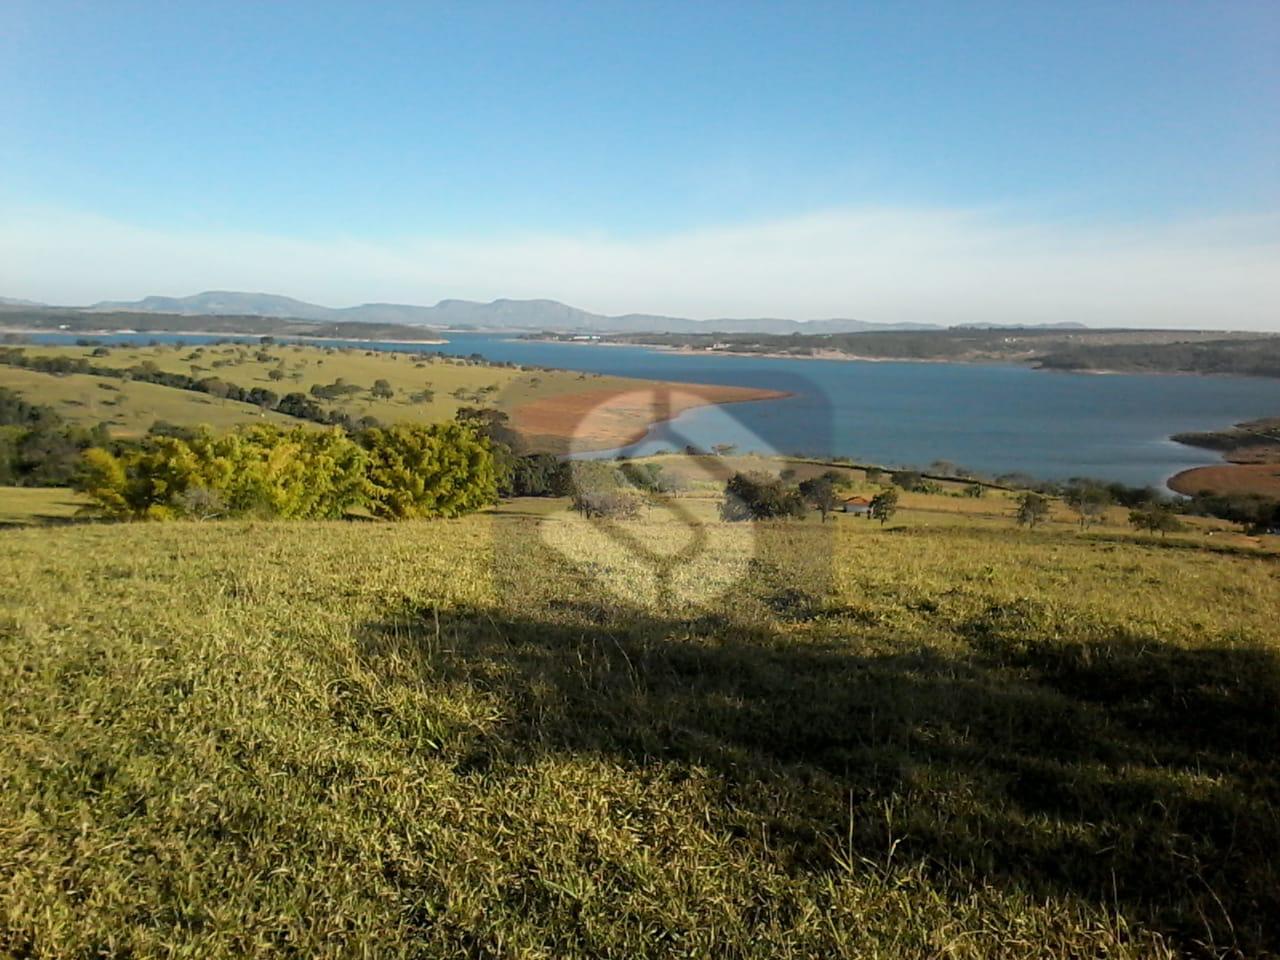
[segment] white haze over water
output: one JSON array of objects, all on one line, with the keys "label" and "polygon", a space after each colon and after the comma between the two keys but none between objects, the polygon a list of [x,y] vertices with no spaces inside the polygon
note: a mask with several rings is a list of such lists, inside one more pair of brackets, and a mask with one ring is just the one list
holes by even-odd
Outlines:
[{"label": "white haze over water", "polygon": [[885,323],[1043,323],[1073,321],[1098,326],[1280,330],[1280,216],[1270,214],[1107,225],[1078,221],[1021,223],[988,211],[867,208],[835,210],[784,219],[646,236],[523,234],[439,237],[424,227],[421,235],[371,240],[340,235],[306,238],[230,231],[158,228],[68,212],[37,210],[0,214],[0,295],[69,305],[158,294],[181,296],[212,289],[278,293],[334,307],[372,301],[430,304],[440,299],[551,298],[602,314],[651,313],[702,318],[731,317],[850,318]]}]

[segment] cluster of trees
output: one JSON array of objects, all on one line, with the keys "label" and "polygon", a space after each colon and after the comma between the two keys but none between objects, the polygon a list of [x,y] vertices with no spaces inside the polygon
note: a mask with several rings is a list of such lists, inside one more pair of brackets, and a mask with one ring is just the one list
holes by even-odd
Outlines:
[{"label": "cluster of trees", "polygon": [[1237,337],[1209,341],[1154,344],[1084,344],[1061,347],[1038,357],[1040,365],[1047,368],[1070,370],[1093,369],[1244,375],[1270,377],[1280,377],[1280,337]]},{"label": "cluster of trees", "polygon": [[1280,529],[1280,500],[1253,494],[1217,494],[1207,491],[1198,494],[1185,502],[1183,509],[1187,514],[1215,517],[1239,524],[1244,528],[1258,530]]},{"label": "cluster of trees", "polygon": [[342,432],[257,425],[220,435],[201,430],[190,436],[154,436],[115,452],[96,446],[85,451],[74,486],[89,497],[100,514],[121,519],[209,519],[244,515],[293,519],[334,519],[357,507],[388,519],[456,516],[493,502],[498,494],[493,457],[487,441],[460,423],[373,428],[352,436]]},{"label": "cluster of trees", "polygon": [[302,392],[292,392],[281,396],[269,389],[260,387],[245,388],[218,377],[195,377],[185,374],[163,371],[151,360],[126,368],[119,368],[94,364],[88,358],[61,356],[31,356],[21,349],[0,349],[0,363],[55,375],[75,373],[152,383],[250,404],[296,418],[338,427],[354,432],[378,425],[378,421],[371,417],[353,418],[345,412],[327,409]]},{"label": "cluster of trees", "polygon": [[59,486],[69,484],[79,467],[81,455],[86,449],[109,442],[109,435],[105,424],[87,428],[66,424],[55,410],[48,406],[30,403],[12,390],[0,387],[0,485],[23,486]]},{"label": "cluster of trees", "polygon": [[[748,521],[802,518],[810,508],[818,510],[824,523],[841,502],[836,486],[844,479],[837,471],[830,470],[792,486],[787,476],[776,477],[762,473],[740,472],[733,474],[726,483],[720,509],[721,518],[727,521]],[[884,524],[897,512],[899,495],[896,489],[886,487],[871,500],[871,516]]]}]

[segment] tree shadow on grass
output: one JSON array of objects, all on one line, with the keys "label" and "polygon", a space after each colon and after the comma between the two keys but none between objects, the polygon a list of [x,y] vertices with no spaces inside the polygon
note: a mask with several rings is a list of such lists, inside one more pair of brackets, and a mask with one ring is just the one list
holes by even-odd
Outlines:
[{"label": "tree shadow on grass", "polygon": [[403,608],[368,626],[361,640],[368,663],[388,679],[464,682],[492,693],[504,706],[503,726],[459,751],[456,768],[495,776],[549,752],[599,754],[632,766],[666,763],[714,770],[724,784],[720,826],[792,871],[832,870],[840,848],[876,862],[921,862],[951,882],[988,882],[1037,897],[1069,895],[1123,912],[1195,953],[1252,956],[1280,949],[1280,663],[1264,649],[1184,649],[1119,635],[1105,643],[1039,638],[1017,610],[994,608],[951,630],[958,655],[927,647],[884,653],[893,643],[867,641],[877,628],[792,588],[767,597],[775,622],[741,622],[728,615],[664,617],[612,603],[557,602],[530,615],[485,608]]}]

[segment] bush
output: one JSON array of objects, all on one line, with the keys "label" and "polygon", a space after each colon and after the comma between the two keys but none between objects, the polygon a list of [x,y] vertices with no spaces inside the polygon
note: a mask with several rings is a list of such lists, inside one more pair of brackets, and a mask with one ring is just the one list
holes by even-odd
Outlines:
[{"label": "bush", "polygon": [[556,497],[568,495],[571,487],[571,477],[568,465],[551,454],[540,453],[516,458],[511,475],[512,496],[547,497]]},{"label": "bush", "polygon": [[375,515],[395,519],[457,516],[494,502],[498,496],[494,459],[487,440],[478,436],[472,428],[456,423],[441,423],[429,425],[405,425],[367,430],[358,436],[360,443],[368,453],[369,507]]},{"label": "bush", "polygon": [[255,426],[217,437],[203,430],[192,437],[153,436],[117,456],[99,447],[84,453],[74,486],[91,498],[98,513],[120,519],[149,519],[249,515],[295,519],[334,519],[367,500],[366,455],[362,449],[339,431],[323,432],[298,428],[287,432],[271,426]]},{"label": "bush", "polygon": [[633,519],[637,517],[643,504],[642,498],[629,491],[619,489],[598,491],[575,491],[572,501],[572,508],[587,518]]}]

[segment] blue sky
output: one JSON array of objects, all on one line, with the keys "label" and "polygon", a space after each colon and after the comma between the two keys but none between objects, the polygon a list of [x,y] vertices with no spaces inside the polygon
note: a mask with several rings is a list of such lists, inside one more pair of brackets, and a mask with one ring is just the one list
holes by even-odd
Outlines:
[{"label": "blue sky", "polygon": [[[66,301],[249,286],[329,302],[457,296],[550,296],[600,310],[845,317],[967,319],[994,308],[1016,318],[1127,322],[1256,327],[1279,321],[1280,293],[1263,268],[1280,241],[1280,3],[655,3],[259,4],[6,2],[0,8],[0,294]],[[1183,291],[1177,274],[1201,261],[1210,275]],[[1116,256],[1131,255],[1135,288],[1126,292]],[[1005,304],[976,282],[973,273],[1010,291]],[[1082,284],[1101,288],[1092,300],[1068,293]],[[1194,321],[1216,302],[1233,312]],[[1174,283],[1166,303],[1157,296],[1162,275]]]}]

